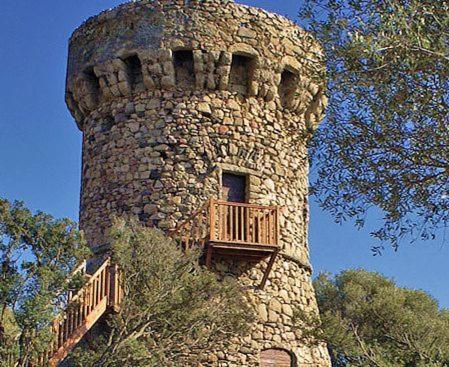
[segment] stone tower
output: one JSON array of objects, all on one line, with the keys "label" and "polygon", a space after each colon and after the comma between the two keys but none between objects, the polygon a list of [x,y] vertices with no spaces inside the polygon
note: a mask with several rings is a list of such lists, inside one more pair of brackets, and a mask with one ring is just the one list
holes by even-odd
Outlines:
[{"label": "stone tower", "polygon": [[83,156],[80,222],[90,244],[97,252],[106,245],[107,230],[114,215],[134,215],[146,224],[169,230],[186,222],[212,199],[206,209],[213,234],[203,243],[207,263],[221,275],[237,277],[248,290],[248,294],[257,306],[257,320],[248,336],[235,342],[231,348],[207,351],[203,366],[281,366],[330,366],[326,348],[306,345],[300,338],[301,332],[292,327],[292,311],[297,305],[307,311],[316,312],[317,306],[311,279],[307,238],[308,224],[308,166],[306,141],[321,120],[326,101],[323,90],[321,50],[314,38],[285,18],[262,10],[235,4],[232,0],[142,0],[128,3],[89,19],[71,36],[67,78],[66,101],[83,135]]}]

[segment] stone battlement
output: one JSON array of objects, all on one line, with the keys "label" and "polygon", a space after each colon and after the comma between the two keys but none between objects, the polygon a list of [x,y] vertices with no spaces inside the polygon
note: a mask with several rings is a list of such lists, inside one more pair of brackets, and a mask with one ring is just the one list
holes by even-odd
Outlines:
[{"label": "stone battlement", "polygon": [[309,110],[310,126],[316,126],[320,119],[326,102],[319,76],[322,70],[321,51],[317,43],[306,33],[287,19],[264,11],[235,4],[229,1],[144,1],[129,3],[90,19],[74,33],[71,40],[68,70],[66,101],[81,130],[85,118],[103,102],[147,91],[200,91],[206,92],[224,91],[277,102],[279,108],[286,108],[295,113],[304,114],[312,105],[313,111]]}]

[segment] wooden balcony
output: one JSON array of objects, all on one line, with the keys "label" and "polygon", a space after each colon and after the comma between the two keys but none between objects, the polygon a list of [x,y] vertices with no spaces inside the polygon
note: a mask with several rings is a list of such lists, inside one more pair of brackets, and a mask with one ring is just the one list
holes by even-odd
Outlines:
[{"label": "wooden balcony", "polygon": [[[259,261],[264,258],[269,257],[267,277],[279,250],[279,208],[275,206],[265,206],[250,204],[221,201],[212,199],[208,203],[175,229],[170,235],[186,249],[199,248],[204,252],[206,265],[210,266],[215,257],[237,257],[241,260],[250,261]],[[265,285],[265,278],[261,285]]]}]

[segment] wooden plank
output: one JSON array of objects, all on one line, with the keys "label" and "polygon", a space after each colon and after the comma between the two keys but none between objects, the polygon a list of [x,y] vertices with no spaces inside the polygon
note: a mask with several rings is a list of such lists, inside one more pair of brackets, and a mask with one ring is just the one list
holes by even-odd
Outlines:
[{"label": "wooden plank", "polygon": [[246,244],[239,244],[229,243],[227,244],[218,242],[214,242],[213,245],[217,250],[218,248],[227,249],[237,251],[241,251],[241,250],[254,252],[271,253],[275,252],[279,250],[279,248],[275,246],[257,245],[252,245],[250,246]]},{"label": "wooden plank", "polygon": [[233,233],[234,231],[234,211],[235,207],[231,206],[229,206],[227,207],[228,213],[229,223],[227,228],[228,236],[228,240],[231,241],[235,241]]},{"label": "wooden plank", "polygon": [[250,211],[248,208],[244,207],[245,215],[245,242],[250,242],[251,231],[250,218]]},{"label": "wooden plank", "polygon": [[223,210],[223,214],[222,218],[223,222],[222,226],[223,230],[223,236],[220,238],[223,240],[228,241],[227,230],[228,223],[227,225],[228,219],[228,210],[227,206],[222,206]]},{"label": "wooden plank", "polygon": [[239,219],[238,221],[239,215],[238,217],[239,208],[241,207],[235,206],[237,207],[233,207],[233,218],[234,216],[233,223],[233,229],[232,234],[235,241],[238,241],[239,236],[238,235],[238,227]]},{"label": "wooden plank", "polygon": [[274,223],[272,215],[273,212],[271,210],[267,216],[268,231],[267,232],[267,243],[272,243],[272,232],[274,227],[273,223]]},{"label": "wooden plank", "polygon": [[245,242],[245,208],[243,207],[239,207],[240,215],[240,240],[243,242]]},{"label": "wooden plank", "polygon": [[213,240],[216,238],[216,204],[214,200],[211,200],[210,203],[209,213],[210,215],[209,219],[210,233],[210,239]]},{"label": "wooden plank", "polygon": [[250,208],[254,209],[269,210],[275,209],[278,207],[276,206],[267,206],[254,204],[244,203],[233,202],[221,201],[217,201],[217,204],[221,206],[238,206]]},{"label": "wooden plank", "polygon": [[210,268],[212,263],[212,257],[214,249],[212,245],[209,245],[207,252],[206,261],[206,267]]},{"label": "wooden plank", "polygon": [[271,271],[277,256],[277,253],[279,252],[275,252],[271,256],[262,280],[260,287],[260,289],[264,289],[265,286],[268,279],[268,277]]},{"label": "wooden plank", "polygon": [[279,246],[280,232],[279,220],[280,216],[280,209],[278,206],[276,209],[276,239],[275,243],[278,247]]}]

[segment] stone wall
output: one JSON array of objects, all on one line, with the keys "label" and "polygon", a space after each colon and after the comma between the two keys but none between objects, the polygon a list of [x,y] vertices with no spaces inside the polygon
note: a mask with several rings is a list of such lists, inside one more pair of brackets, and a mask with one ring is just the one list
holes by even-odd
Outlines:
[{"label": "stone wall", "polygon": [[312,37],[286,19],[264,11],[218,0],[186,1],[161,0],[129,3],[91,19],[75,32],[71,38],[67,82],[67,103],[83,133],[83,165],[80,221],[91,247],[97,248],[107,243],[107,231],[114,215],[136,216],[144,223],[165,229],[172,228],[211,198],[220,196],[222,172],[233,172],[247,175],[249,182],[249,202],[281,207],[281,251],[264,291],[258,289],[266,263],[254,264],[236,260],[219,262],[214,266],[220,275],[238,277],[245,286],[258,311],[258,319],[251,334],[231,347],[209,352],[204,366],[259,366],[261,351],[272,348],[283,348],[295,354],[299,366],[330,366],[325,347],[313,348],[301,342],[299,332],[292,328],[291,311],[298,306],[311,313],[317,310],[311,279],[307,238],[308,220],[308,166],[305,140],[321,120],[326,100],[323,92],[320,48]]}]

